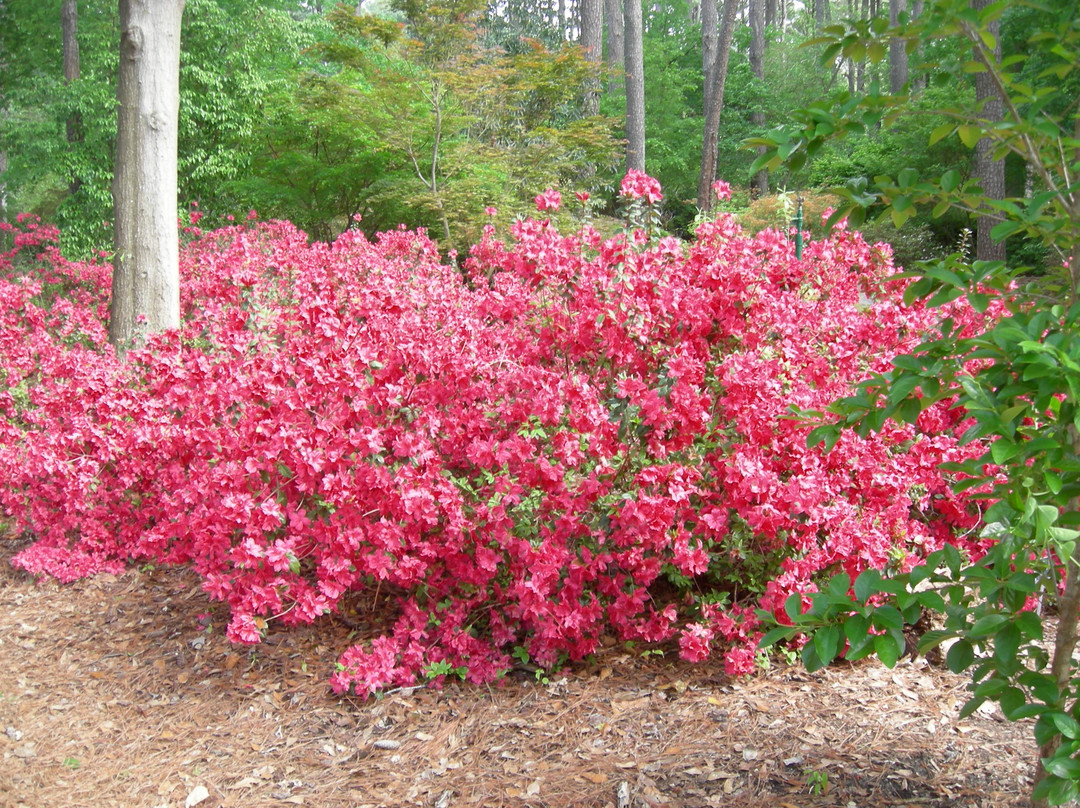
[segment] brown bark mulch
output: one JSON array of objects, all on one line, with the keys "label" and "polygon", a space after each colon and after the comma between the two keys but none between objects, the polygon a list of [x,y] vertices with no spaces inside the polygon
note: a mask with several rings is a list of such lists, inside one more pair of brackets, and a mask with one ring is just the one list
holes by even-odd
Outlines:
[{"label": "brown bark mulch", "polygon": [[812,673],[782,666],[748,680],[731,681],[716,666],[687,664],[614,645],[591,664],[540,677],[519,671],[490,689],[450,683],[442,690],[399,690],[365,702],[335,697],[326,683],[338,654],[357,638],[355,630],[335,619],[302,630],[274,631],[259,647],[232,647],[224,640],[225,611],[209,602],[191,571],[156,569],[101,577],[66,586],[34,581],[10,567],[7,552],[0,556],[0,800],[1,808],[205,808],[303,805],[330,808],[373,806],[545,806],[855,808],[918,806],[993,808],[1027,805],[1034,750],[1030,724],[1012,725],[990,708],[958,721],[967,681],[916,659],[889,670],[874,661]]}]

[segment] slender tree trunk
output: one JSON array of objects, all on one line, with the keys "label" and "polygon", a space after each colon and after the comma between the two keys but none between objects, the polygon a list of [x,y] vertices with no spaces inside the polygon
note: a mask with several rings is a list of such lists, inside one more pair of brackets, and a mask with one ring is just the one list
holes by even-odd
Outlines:
[{"label": "slender tree trunk", "polygon": [[595,69],[595,76],[590,76],[587,83],[585,96],[584,111],[587,116],[597,115],[599,111],[599,101],[601,85],[600,68],[602,57],[603,31],[603,17],[604,5],[603,0],[580,0],[581,20],[581,41],[586,61]]},{"label": "slender tree trunk", "polygon": [[6,182],[3,177],[7,169],[7,162],[8,160],[6,151],[0,151],[0,221],[7,221],[7,191]]},{"label": "slender tree trunk", "polygon": [[716,60],[705,88],[705,122],[702,161],[698,187],[697,202],[699,208],[704,211],[711,210],[713,205],[712,185],[716,178],[719,120],[723,107],[724,93],[736,15],[741,0],[725,0]]},{"label": "slender tree trunk", "polygon": [[[749,61],[752,73],[760,81],[763,88],[765,79],[764,66],[764,52],[765,46],[764,27],[764,0],[749,0],[748,16],[751,33],[751,38],[749,54]],[[768,193],[768,174],[766,170],[762,169],[755,174],[752,180],[752,188],[755,193],[760,196]],[[751,116],[752,123],[759,129],[763,129],[766,121],[765,115],[758,102]],[[764,148],[759,148],[759,154],[764,152]]]},{"label": "slender tree trunk", "polygon": [[[719,23],[718,0],[702,0],[701,5],[702,31],[702,60],[703,88],[709,88],[716,60],[719,36]],[[706,97],[706,107],[703,111],[707,118],[709,101]]]},{"label": "slender tree trunk", "polygon": [[118,125],[113,186],[115,242],[114,272],[109,327],[110,341],[121,355],[134,343],[140,344],[147,334],[179,326],[179,291],[177,205],[177,154],[180,32],[184,0],[119,0],[121,37],[117,92]]},{"label": "slender tree trunk", "polygon": [[[78,7],[77,0],[64,0],[61,9],[62,51],[64,80],[67,85],[80,79],[80,56],[78,40]],[[65,125],[67,143],[72,144],[83,142],[83,130],[81,114],[74,109],[69,112]],[[75,194],[81,186],[81,179],[72,175],[69,179],[69,192]]]},{"label": "slender tree trunk", "polygon": [[[856,67],[856,89],[857,93],[862,94],[865,90],[866,61],[864,59],[859,61]],[[861,18],[865,20],[870,18],[871,9],[869,0],[861,0]]]},{"label": "slender tree trunk", "polygon": [[[1066,564],[1064,589],[1058,601],[1058,623],[1051,665],[1051,674],[1057,683],[1062,699],[1056,708],[1068,711],[1069,705],[1064,701],[1070,690],[1074,660],[1073,656],[1078,642],[1077,628],[1080,615],[1080,542],[1078,542]],[[1053,756],[1060,746],[1061,738],[1058,734],[1039,747],[1035,768],[1034,786],[1038,784],[1048,775],[1040,760]],[[1080,434],[1074,426],[1069,426],[1068,433],[1073,451],[1080,455]],[[1070,269],[1074,283],[1080,276],[1080,253],[1075,253],[1070,260]],[[1033,808],[1048,808],[1047,800],[1033,800]],[[1080,501],[1074,501],[1072,511],[1080,510]],[[1080,130],[1080,120],[1076,126]]]},{"label": "slender tree trunk", "polygon": [[828,0],[814,0],[813,8],[814,10],[815,25],[818,30],[822,29],[825,25],[826,21],[826,8]]},{"label": "slender tree trunk", "polygon": [[624,27],[626,102],[627,170],[645,171],[645,120],[644,97],[642,0],[624,0]]},{"label": "slender tree trunk", "polygon": [[624,16],[622,0],[604,0],[604,15],[607,32],[607,47],[606,62],[609,73],[608,92],[614,94],[622,92],[624,88]]},{"label": "slender tree trunk", "polygon": [[[999,201],[1005,194],[1005,160],[994,160],[994,144],[989,138],[981,138],[977,145],[975,173],[986,197]],[[977,107],[981,118],[993,122],[1001,121],[1004,115],[1003,103],[988,71],[974,74]],[[1004,242],[994,242],[990,234],[993,227],[1000,220],[996,215],[987,214],[977,217],[976,238],[976,260],[1006,260],[1006,247]],[[996,20],[987,25],[987,30],[995,39],[997,44],[993,56],[994,61],[999,63],[1001,59],[1001,48],[999,32],[999,24]],[[990,5],[991,0],[972,0],[971,6],[979,12]]]},{"label": "slender tree trunk", "polygon": [[[889,44],[889,67],[890,89],[891,94],[896,95],[900,94],[908,80],[908,59],[904,41],[898,38],[892,37]],[[889,11],[890,25],[895,26],[899,24],[899,15],[907,10],[907,0],[889,0]]]},{"label": "slender tree trunk", "polygon": [[[926,89],[927,77],[925,72],[920,72],[910,78],[912,89],[917,92]],[[923,11],[924,0],[912,0],[911,5],[911,18],[915,19],[921,16]]]}]

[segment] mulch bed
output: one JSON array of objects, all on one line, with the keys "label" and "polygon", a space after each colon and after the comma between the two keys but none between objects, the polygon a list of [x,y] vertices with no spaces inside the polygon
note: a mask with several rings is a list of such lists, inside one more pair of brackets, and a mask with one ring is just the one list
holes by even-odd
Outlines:
[{"label": "mulch bed", "polygon": [[[34,581],[10,567],[6,552],[0,561],[0,800],[2,808],[163,808],[303,805],[330,808],[373,806],[685,806],[895,808],[902,806],[997,808],[1026,805],[1035,750],[1030,724],[1012,725],[989,707],[958,721],[967,680],[919,661],[906,660],[891,671],[874,662],[837,666],[817,674],[783,666],[748,680],[730,680],[715,665],[694,666],[613,645],[592,664],[545,677],[517,671],[498,686],[479,688],[453,682],[440,691],[406,688],[364,702],[336,697],[326,684],[338,654],[359,636],[355,628],[333,619],[302,630],[275,631],[259,647],[233,647],[224,640],[225,611],[209,602],[190,570],[138,570],[65,585]],[[377,613],[360,604],[351,626]]]}]

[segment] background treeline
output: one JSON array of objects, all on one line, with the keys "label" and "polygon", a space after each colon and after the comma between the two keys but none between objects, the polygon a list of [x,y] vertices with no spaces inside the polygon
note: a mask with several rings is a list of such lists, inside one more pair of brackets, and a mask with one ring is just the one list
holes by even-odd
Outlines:
[{"label": "background treeline", "polygon": [[[733,204],[751,230],[790,221],[796,193],[806,198],[808,226],[829,203],[819,189],[911,168],[930,175],[955,167],[966,178],[976,171],[975,154],[949,138],[928,149],[929,134],[945,120],[933,110],[975,102],[975,81],[956,81],[953,68],[971,55],[946,43],[911,52],[900,43],[882,61],[838,57],[825,65],[813,40],[823,26],[848,15],[920,13],[919,0],[714,0],[661,2],[642,6],[641,42],[633,41],[632,0],[379,0],[343,5],[297,0],[187,0],[182,37],[179,167],[181,204],[204,213],[208,224],[255,209],[261,217],[290,219],[317,239],[331,238],[359,217],[365,232],[425,225],[445,248],[464,249],[490,220],[504,227],[547,186],[589,192],[591,212],[615,214],[615,194],[635,132],[644,131],[645,169],[665,187],[665,227],[685,234],[703,203],[703,182],[722,177],[735,187]],[[116,0],[0,0],[0,220],[28,211],[61,225],[65,252],[76,257],[109,246],[118,29]],[[823,150],[797,172],[750,175],[755,154],[739,144],[787,122],[789,112],[832,92],[902,91],[911,84],[928,89],[892,128],[875,127]],[[957,248],[970,221],[961,213],[936,219],[921,216],[898,232],[888,220],[866,223],[867,235],[892,242],[902,263]],[[1003,59],[1019,50],[1039,11],[1017,7],[1002,18]],[[1032,183],[1022,166],[1005,159],[996,168],[1013,196]],[[717,120],[714,168],[704,138],[706,120]],[[644,69],[640,78],[623,68],[639,45]],[[644,89],[644,121],[625,99]],[[1038,265],[1042,256],[1021,250],[1013,258]]]}]

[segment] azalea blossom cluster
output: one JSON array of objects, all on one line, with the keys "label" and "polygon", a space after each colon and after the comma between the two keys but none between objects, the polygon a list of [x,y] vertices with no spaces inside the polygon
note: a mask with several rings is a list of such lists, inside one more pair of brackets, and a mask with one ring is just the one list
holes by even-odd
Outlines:
[{"label": "azalea blossom cluster", "polygon": [[[940,405],[925,411],[917,426],[890,426],[866,440],[845,433],[830,452],[806,447],[807,426],[789,417],[790,407],[821,408],[920,338],[942,314],[903,304],[887,250],[841,229],[807,247],[801,261],[784,234],[767,230],[750,239],[727,214],[701,226],[695,241],[605,238],[589,227],[564,235],[550,221],[519,220],[508,243],[496,239],[491,225],[466,262],[467,284],[423,232],[393,231],[371,241],[350,230],[332,244],[313,243],[287,223],[246,223],[194,237],[182,254],[182,325],[116,361],[102,328],[110,276],[107,265],[68,263],[49,245],[56,234],[23,227],[16,250],[0,255],[0,461],[6,470],[0,503],[21,533],[36,540],[13,560],[26,570],[68,580],[141,560],[193,566],[209,595],[230,605],[230,640],[257,643],[272,624],[302,625],[341,608],[352,592],[395,592],[397,618],[387,635],[344,651],[332,685],[366,695],[388,686],[414,684],[443,662],[479,683],[494,680],[522,650],[543,667],[589,656],[608,638],[675,644],[689,661],[722,654],[729,674],[751,671],[758,638],[754,606],[781,612],[788,594],[812,592],[823,573],[907,565],[948,541],[979,553],[970,536],[980,514],[972,502],[953,493],[938,464],[982,452],[959,443],[963,414]],[[634,177],[634,193],[660,195],[654,179]],[[960,327],[978,317],[957,303],[948,312]]]}]

